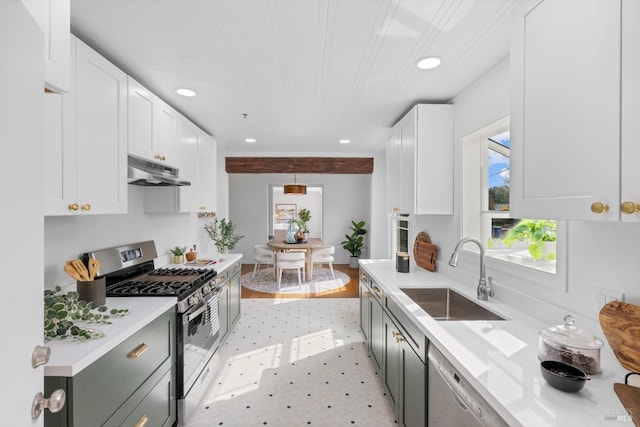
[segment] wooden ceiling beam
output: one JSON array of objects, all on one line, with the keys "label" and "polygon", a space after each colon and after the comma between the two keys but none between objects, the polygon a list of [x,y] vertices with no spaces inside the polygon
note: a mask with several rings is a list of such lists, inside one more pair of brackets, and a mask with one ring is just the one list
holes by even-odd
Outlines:
[{"label": "wooden ceiling beam", "polygon": [[373,158],[357,157],[225,157],[225,169],[227,173],[301,173],[324,174],[369,174],[373,173]]}]

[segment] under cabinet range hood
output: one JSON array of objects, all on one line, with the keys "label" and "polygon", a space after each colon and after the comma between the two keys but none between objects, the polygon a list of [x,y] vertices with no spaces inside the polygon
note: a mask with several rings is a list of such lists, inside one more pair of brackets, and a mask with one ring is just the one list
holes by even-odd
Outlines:
[{"label": "under cabinet range hood", "polygon": [[179,169],[174,167],[155,162],[132,155],[128,155],[128,184],[143,186],[190,186],[191,182],[178,178]]}]

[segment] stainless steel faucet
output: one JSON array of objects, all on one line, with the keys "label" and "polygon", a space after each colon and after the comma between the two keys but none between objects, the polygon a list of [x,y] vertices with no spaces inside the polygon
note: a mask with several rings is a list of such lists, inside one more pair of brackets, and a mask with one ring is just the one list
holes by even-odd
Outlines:
[{"label": "stainless steel faucet", "polygon": [[471,238],[462,238],[457,244],[453,252],[449,261],[449,265],[453,267],[457,267],[458,261],[459,251],[466,242],[472,242],[478,245],[480,252],[480,272],[479,283],[477,289],[477,298],[485,301],[494,296],[494,292],[492,284],[492,277],[485,278],[485,249],[479,240]]}]

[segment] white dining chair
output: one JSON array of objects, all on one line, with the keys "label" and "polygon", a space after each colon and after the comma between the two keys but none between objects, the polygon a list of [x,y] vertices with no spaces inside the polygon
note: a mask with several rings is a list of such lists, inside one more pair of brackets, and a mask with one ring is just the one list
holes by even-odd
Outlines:
[{"label": "white dining chair", "polygon": [[255,278],[257,270],[259,269],[261,264],[269,265],[274,265],[274,253],[272,249],[265,245],[255,245],[254,248],[254,264],[255,262],[253,276]]},{"label": "white dining chair", "polygon": [[301,272],[302,274],[302,280],[306,280],[305,275],[305,270],[306,256],[304,252],[292,251],[287,251],[285,252],[278,252],[276,255],[276,264],[278,272],[278,288],[280,289],[283,270],[289,269],[290,270],[294,269],[297,270],[299,288],[302,289]]},{"label": "white dining chair", "polygon": [[331,272],[332,277],[334,280],[336,279],[332,264],[334,260],[333,255],[335,251],[335,246],[319,246],[321,247],[312,248],[311,257],[309,276],[311,278],[313,278],[313,268],[314,264],[319,264],[321,265],[328,264]]}]

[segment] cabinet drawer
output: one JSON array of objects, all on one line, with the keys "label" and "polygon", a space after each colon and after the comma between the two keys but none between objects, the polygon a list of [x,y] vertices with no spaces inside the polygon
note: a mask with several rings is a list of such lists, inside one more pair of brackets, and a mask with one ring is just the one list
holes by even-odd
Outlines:
[{"label": "cabinet drawer", "polygon": [[145,425],[146,427],[159,426],[165,427],[172,426],[176,418],[175,389],[175,379],[171,367],[171,361],[168,361],[162,366],[168,370],[159,370],[155,373],[152,376],[104,425],[104,427],[110,427],[121,426],[132,427],[140,425]]},{"label": "cabinet drawer", "polygon": [[175,316],[173,308],[159,317],[106,354],[87,368],[71,379],[71,384],[73,399],[73,426],[85,426],[102,424],[124,404],[140,387],[144,382],[166,362],[171,364],[175,339],[173,335]]},{"label": "cabinet drawer", "polygon": [[426,357],[428,345],[428,341],[426,337],[414,323],[391,298],[385,298],[385,306],[387,310],[393,317],[397,325],[401,327],[403,334],[412,348],[422,361],[426,363],[427,357]]}]

